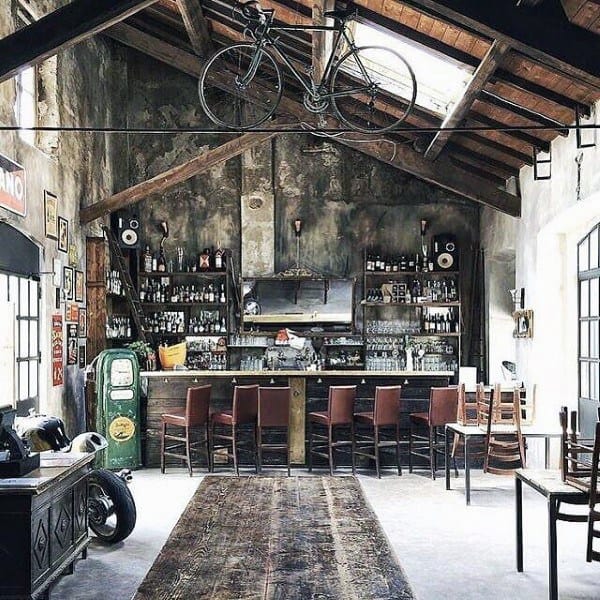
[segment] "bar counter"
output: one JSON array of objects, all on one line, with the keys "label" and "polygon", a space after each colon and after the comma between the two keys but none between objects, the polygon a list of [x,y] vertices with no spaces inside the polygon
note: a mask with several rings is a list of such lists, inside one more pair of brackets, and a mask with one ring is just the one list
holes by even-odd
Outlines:
[{"label": "bar counter", "polygon": [[357,385],[356,411],[371,409],[376,385],[402,385],[402,398],[401,409],[403,426],[408,427],[408,413],[427,410],[430,387],[449,385],[455,374],[451,371],[367,371],[363,370],[311,371],[290,370],[272,371],[208,371],[183,370],[179,371],[145,371],[140,374],[147,390],[147,404],[142,406],[142,426],[143,464],[148,467],[160,466],[160,451],[159,442],[161,415],[175,408],[184,407],[187,387],[212,384],[211,406],[216,410],[231,409],[233,386],[250,384],[290,386],[292,394],[290,413],[290,442],[292,464],[305,465],[305,425],[307,412],[327,409],[328,389],[330,385]]}]

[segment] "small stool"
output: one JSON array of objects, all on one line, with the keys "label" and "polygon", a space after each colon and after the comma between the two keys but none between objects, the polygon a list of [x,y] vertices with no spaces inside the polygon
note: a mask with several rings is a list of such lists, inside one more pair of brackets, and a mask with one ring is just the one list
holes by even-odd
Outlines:
[{"label": "small stool", "polygon": [[[191,455],[193,451],[200,452],[206,455],[209,473],[212,471],[210,448],[209,424],[209,409],[212,385],[207,385],[187,389],[186,404],[185,409],[177,409],[161,415],[162,428],[160,441],[161,447],[161,473],[165,473],[166,464],[165,457],[170,456],[182,459],[187,464],[190,477],[193,476]],[[204,435],[202,439],[192,442],[191,437],[191,430],[200,426],[204,426]],[[177,426],[184,429],[184,436],[179,436],[167,433],[167,425]],[[165,447],[166,440],[173,440],[177,443]],[[185,446],[185,454],[181,454],[175,450]]]},{"label": "small stool", "polygon": [[[312,471],[312,455],[322,456],[328,459],[330,474],[333,475],[334,463],[334,449],[350,446],[352,465],[354,470],[354,452],[355,448],[353,411],[356,393],[356,386],[329,386],[328,408],[326,412],[312,412],[308,414],[308,434],[309,442],[308,465],[309,471]],[[335,428],[350,427],[350,439],[334,441]],[[314,425],[326,426],[327,435],[318,434],[314,432]]]},{"label": "small stool", "polygon": [[[373,411],[367,412],[354,413],[354,425],[363,425],[369,427],[372,435],[356,430],[356,441],[353,454],[367,457],[375,461],[376,473],[380,479],[380,450],[384,448],[395,447],[398,475],[402,475],[400,460],[400,414],[401,386],[376,386]],[[395,431],[395,440],[381,439],[379,430],[393,427]]]},{"label": "small stool", "polygon": [[[290,387],[260,387],[259,391],[257,425],[257,461],[258,473],[262,472],[262,455],[264,450],[278,452],[285,451],[288,477],[290,476],[289,428],[290,391]],[[278,443],[274,442],[264,443],[262,437],[263,429],[285,430],[285,443]]]},{"label": "small stool", "polygon": [[[212,450],[227,449],[227,457],[233,460],[235,473],[239,476],[238,453],[238,448],[245,449],[244,444],[237,439],[237,434],[239,430],[239,425],[252,425],[252,437],[254,445],[255,464],[258,471],[256,456],[256,429],[258,406],[258,397],[259,385],[234,386],[232,410],[228,410],[212,413],[210,417],[210,424],[211,438],[213,445]],[[231,433],[215,433],[215,428],[218,424],[230,428]],[[215,439],[226,443],[219,446],[214,445]],[[231,452],[228,451],[231,446]]]}]

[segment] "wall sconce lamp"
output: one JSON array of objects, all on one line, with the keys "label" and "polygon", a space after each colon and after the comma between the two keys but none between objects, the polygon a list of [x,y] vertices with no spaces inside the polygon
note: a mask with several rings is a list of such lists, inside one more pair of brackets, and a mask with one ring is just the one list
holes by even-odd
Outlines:
[{"label": "wall sconce lamp", "polygon": [[551,179],[551,161],[552,163],[551,148],[547,151],[537,147],[533,147],[532,155],[533,159],[534,175],[534,180],[538,181],[541,180],[547,180]]},{"label": "wall sconce lamp", "polygon": [[525,288],[517,288],[515,289],[510,289],[509,291],[513,305],[513,311],[520,310],[524,309],[525,303]]},{"label": "wall sconce lamp", "polygon": [[586,115],[583,108],[579,104],[575,106],[576,127],[576,140],[578,149],[596,147],[595,107],[593,105],[590,109],[589,114]]}]

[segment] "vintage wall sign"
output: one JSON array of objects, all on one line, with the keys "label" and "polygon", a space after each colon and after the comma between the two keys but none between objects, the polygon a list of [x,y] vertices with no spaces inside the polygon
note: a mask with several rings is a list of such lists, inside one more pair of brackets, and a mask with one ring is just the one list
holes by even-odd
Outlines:
[{"label": "vintage wall sign", "polygon": [[0,206],[5,208],[22,216],[26,215],[26,173],[24,168],[20,165],[0,154]]}]

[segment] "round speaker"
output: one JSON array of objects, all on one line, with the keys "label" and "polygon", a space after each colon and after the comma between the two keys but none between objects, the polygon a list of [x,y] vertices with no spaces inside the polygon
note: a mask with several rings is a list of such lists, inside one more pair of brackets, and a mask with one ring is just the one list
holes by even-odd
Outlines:
[{"label": "round speaker", "polygon": [[437,258],[437,262],[438,266],[442,269],[449,269],[453,266],[454,262],[454,257],[447,252],[442,252],[444,253],[439,254]]},{"label": "round speaker", "polygon": [[129,220],[129,228],[132,229],[137,230],[139,227],[139,222],[137,219],[133,218]]},{"label": "round speaker", "polygon": [[134,246],[138,240],[138,236],[137,232],[132,229],[126,229],[121,232],[121,240],[124,245],[129,246]]},{"label": "round speaker", "polygon": [[445,250],[448,252],[454,252],[456,248],[456,246],[454,242],[448,241],[445,246]]}]

